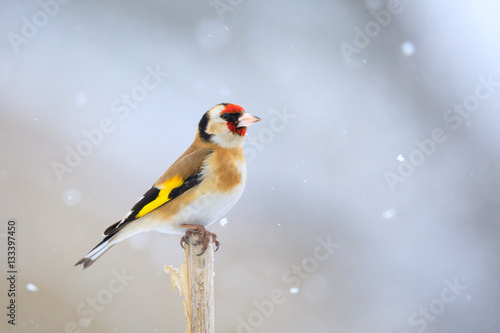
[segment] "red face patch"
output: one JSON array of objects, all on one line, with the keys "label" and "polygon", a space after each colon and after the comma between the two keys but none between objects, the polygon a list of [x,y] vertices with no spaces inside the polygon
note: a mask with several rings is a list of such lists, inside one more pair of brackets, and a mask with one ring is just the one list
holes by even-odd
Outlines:
[{"label": "red face patch", "polygon": [[234,104],[227,104],[224,108],[224,110],[220,113],[243,113],[244,111],[244,110],[241,106]]},{"label": "red face patch", "polygon": [[241,128],[237,128],[237,130],[236,130],[239,135],[241,136],[245,136],[246,134],[246,127],[239,127]]},{"label": "red face patch", "polygon": [[224,106],[224,110],[220,114],[223,119],[227,120],[227,124],[228,128],[233,134],[237,134],[243,137],[246,133],[246,127],[242,127],[238,128],[237,125],[238,121],[238,117],[245,112],[242,107],[235,104],[228,104]]},{"label": "red face patch", "polygon": [[236,124],[232,122],[227,122],[228,129],[234,134],[236,133],[240,135],[241,136],[245,136],[246,132],[246,127],[242,127],[238,128]]}]

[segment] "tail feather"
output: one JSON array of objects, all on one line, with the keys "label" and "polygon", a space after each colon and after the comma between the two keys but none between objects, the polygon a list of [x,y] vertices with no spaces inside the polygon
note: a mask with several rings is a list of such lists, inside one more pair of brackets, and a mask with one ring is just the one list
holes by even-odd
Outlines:
[{"label": "tail feather", "polygon": [[118,222],[111,226],[104,232],[105,238],[84,257],[75,264],[75,266],[83,265],[83,270],[91,265],[101,256],[114,245],[119,242],[137,233],[144,231],[149,231],[149,229],[147,230],[143,227],[139,225],[121,224],[123,225],[118,226],[119,222]]},{"label": "tail feather", "polygon": [[84,257],[75,264],[75,266],[83,265],[83,270],[91,265],[101,256],[115,244],[115,242],[111,242],[114,237],[117,234],[113,234],[104,238],[103,240]]}]

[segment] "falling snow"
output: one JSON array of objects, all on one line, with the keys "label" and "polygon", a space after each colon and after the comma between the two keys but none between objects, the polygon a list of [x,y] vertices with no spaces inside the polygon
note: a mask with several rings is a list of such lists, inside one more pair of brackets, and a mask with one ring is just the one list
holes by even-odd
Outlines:
[{"label": "falling snow", "polygon": [[85,93],[86,92],[81,92],[79,93],[78,93],[75,99],[75,102],[76,106],[80,107],[84,106],[87,102],[87,97]]},{"label": "falling snow", "polygon": [[396,209],[390,209],[388,210],[387,210],[382,213],[382,217],[385,219],[391,219],[395,217],[396,215]]},{"label": "falling snow", "polygon": [[415,54],[415,45],[410,41],[406,41],[402,44],[401,48],[403,55],[409,57]]},{"label": "falling snow", "polygon": [[67,190],[69,191],[65,191],[62,195],[62,202],[67,205],[69,206],[73,206],[79,204],[82,198],[81,194],[78,191],[74,190]]},{"label": "falling snow", "polygon": [[28,283],[26,286],[26,288],[27,290],[32,292],[36,292],[38,291],[38,287],[34,284],[32,283]]}]

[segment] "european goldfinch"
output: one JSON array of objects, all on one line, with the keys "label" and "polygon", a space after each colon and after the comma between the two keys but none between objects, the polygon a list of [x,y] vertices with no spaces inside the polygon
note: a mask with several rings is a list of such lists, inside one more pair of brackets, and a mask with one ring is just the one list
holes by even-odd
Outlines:
[{"label": "european goldfinch", "polygon": [[181,240],[181,245],[192,232],[200,232],[203,245],[202,253],[206,250],[211,237],[217,246],[216,235],[207,231],[206,227],[223,217],[239,199],[244,189],[247,176],[247,169],[242,147],[248,126],[261,119],[245,112],[243,108],[234,104],[223,103],[215,106],[205,113],[199,123],[194,142],[137,202],[123,219],[104,230],[104,239],[74,266],[83,265],[84,269],[88,267],[115,244],[137,233],[154,230],[165,233],[186,234]]}]

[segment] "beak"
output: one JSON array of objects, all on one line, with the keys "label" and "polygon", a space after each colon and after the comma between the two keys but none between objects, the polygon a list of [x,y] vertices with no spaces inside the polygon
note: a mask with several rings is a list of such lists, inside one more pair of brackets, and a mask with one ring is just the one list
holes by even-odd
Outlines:
[{"label": "beak", "polygon": [[261,118],[254,116],[248,113],[245,113],[239,117],[238,120],[238,127],[247,127],[256,122],[260,121],[261,119]]}]

